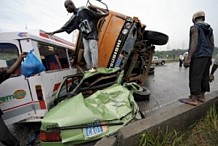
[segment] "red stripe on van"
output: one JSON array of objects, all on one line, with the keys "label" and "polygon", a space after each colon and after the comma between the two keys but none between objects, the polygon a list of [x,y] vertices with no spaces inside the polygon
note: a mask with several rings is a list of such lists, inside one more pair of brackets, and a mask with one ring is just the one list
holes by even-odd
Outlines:
[{"label": "red stripe on van", "polygon": [[54,85],[53,92],[54,92],[55,90],[56,92],[59,87],[61,83],[58,83]]},{"label": "red stripe on van", "polygon": [[37,103],[39,101],[32,101],[34,102],[30,102],[23,104],[21,104],[21,105],[10,108],[9,108],[2,111],[9,111],[17,108],[31,104]]},{"label": "red stripe on van", "polygon": [[40,36],[47,38],[49,38],[49,35],[45,33],[41,32],[40,31]]}]

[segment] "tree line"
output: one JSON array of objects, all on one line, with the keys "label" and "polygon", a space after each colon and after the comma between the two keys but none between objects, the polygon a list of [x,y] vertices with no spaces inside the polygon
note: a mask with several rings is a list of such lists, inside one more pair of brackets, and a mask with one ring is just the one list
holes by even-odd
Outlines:
[{"label": "tree line", "polygon": [[[166,51],[161,51],[155,50],[155,51],[154,55],[160,57],[158,58],[163,58],[171,60],[178,60],[179,56],[185,54],[183,53],[188,52],[188,49],[175,49]],[[215,47],[213,55],[214,58],[217,54],[218,56],[218,47]]]}]

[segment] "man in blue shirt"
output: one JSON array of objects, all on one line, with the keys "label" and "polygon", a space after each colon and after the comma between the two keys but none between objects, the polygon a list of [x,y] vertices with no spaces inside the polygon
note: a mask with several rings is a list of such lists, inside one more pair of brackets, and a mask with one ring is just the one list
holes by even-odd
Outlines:
[{"label": "man in blue shirt", "polygon": [[209,74],[210,66],[212,63],[212,56],[214,48],[214,41],[213,30],[208,23],[204,22],[205,20],[205,13],[202,11],[198,11],[193,15],[192,20],[194,24],[190,29],[190,35],[189,48],[188,55],[184,62],[184,66],[190,66],[189,71],[189,82],[190,94],[191,94],[189,98],[181,99],[180,101],[184,103],[196,106],[198,103],[198,101],[203,102],[205,101],[205,92],[209,92],[210,91],[209,78]]},{"label": "man in blue shirt", "polygon": [[80,31],[83,38],[84,50],[84,56],[87,66],[88,69],[91,69],[91,71],[95,71],[94,69],[98,67],[98,42],[98,38],[97,23],[99,19],[108,15],[109,11],[105,9],[104,9],[91,5],[88,7],[82,7],[76,8],[74,4],[71,0],[66,0],[64,4],[67,11],[74,14],[64,25],[64,26],[57,30],[46,34],[52,35],[56,33],[60,33],[66,31],[64,32],[70,33],[76,29]]}]

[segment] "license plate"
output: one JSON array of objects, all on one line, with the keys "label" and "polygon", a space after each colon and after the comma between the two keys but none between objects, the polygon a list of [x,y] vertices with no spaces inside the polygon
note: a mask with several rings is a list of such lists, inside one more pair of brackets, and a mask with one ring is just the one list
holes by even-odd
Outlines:
[{"label": "license plate", "polygon": [[92,137],[98,135],[107,131],[107,126],[91,126],[86,128],[85,129],[85,136],[89,138],[90,137]]}]

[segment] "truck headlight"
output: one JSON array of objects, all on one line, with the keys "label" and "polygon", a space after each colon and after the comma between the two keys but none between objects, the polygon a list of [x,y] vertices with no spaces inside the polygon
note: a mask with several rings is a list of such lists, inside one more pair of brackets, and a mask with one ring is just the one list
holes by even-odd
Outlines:
[{"label": "truck headlight", "polygon": [[122,35],[123,33],[124,35],[128,33],[128,29],[123,29],[122,31]]},{"label": "truck headlight", "polygon": [[128,22],[125,24],[125,28],[130,29],[131,28],[131,24],[132,23]]}]

